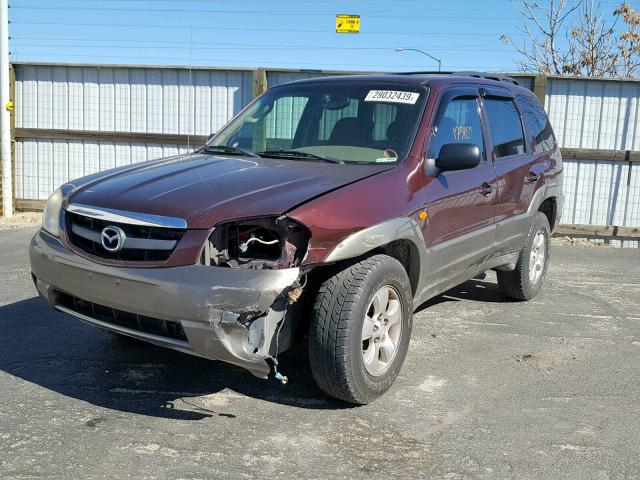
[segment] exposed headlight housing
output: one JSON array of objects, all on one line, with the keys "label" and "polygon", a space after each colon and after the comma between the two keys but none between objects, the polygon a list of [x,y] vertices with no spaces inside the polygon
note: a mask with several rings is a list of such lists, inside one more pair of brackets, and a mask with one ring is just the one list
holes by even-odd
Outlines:
[{"label": "exposed headlight housing", "polygon": [[203,265],[237,268],[268,269],[276,269],[296,267],[300,264],[306,255],[310,237],[310,231],[303,225],[286,217],[267,217],[265,218],[255,218],[223,223],[215,227],[204,247],[201,260]]},{"label": "exposed headlight housing", "polygon": [[52,235],[57,237],[60,235],[61,223],[60,217],[64,195],[61,188],[57,188],[50,196],[45,205],[42,220],[42,228]]}]

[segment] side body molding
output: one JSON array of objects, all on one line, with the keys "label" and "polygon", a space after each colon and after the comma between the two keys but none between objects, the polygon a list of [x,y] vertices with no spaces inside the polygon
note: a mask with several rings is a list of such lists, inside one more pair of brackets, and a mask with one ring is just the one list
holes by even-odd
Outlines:
[{"label": "side body molding", "polygon": [[420,297],[425,286],[427,258],[428,254],[422,232],[417,222],[411,218],[401,217],[385,221],[354,233],[342,240],[331,252],[325,260],[327,262],[335,262],[360,256],[368,252],[398,240],[405,240],[411,242],[418,253],[418,258],[411,261],[419,262],[420,272],[414,300],[414,307],[425,301]]}]

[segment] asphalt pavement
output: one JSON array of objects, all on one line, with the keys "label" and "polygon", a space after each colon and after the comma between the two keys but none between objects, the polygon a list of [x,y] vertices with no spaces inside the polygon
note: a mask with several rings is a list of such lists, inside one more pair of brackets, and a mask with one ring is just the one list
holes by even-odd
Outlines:
[{"label": "asphalt pavement", "polygon": [[324,396],[313,383],[303,346],[281,358],[281,369],[290,379],[287,385],[258,379],[241,369],[117,337],[49,309],[36,295],[30,276],[26,247],[34,229],[0,230],[0,479],[241,479],[248,478],[373,479],[617,479],[640,478],[640,249],[553,247],[549,276],[540,295],[527,303],[511,302],[499,293],[492,273],[484,280],[472,280],[432,300],[416,314],[411,345],[404,368],[390,392],[369,406],[351,407]]}]

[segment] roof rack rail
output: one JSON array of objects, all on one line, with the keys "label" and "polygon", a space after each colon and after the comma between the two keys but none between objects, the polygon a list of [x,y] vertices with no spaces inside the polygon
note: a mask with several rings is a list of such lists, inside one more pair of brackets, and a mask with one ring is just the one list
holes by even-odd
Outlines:
[{"label": "roof rack rail", "polygon": [[516,85],[522,85],[517,80],[511,77],[497,73],[470,71],[410,71],[406,72],[396,72],[391,74],[400,75],[441,75],[460,76],[464,76],[487,79],[497,81],[504,82]]},{"label": "roof rack rail", "polygon": [[449,71],[404,71],[402,72],[394,72],[390,74],[395,75],[438,75],[436,74],[445,75],[450,75],[454,73],[455,72]]},{"label": "roof rack rail", "polygon": [[497,73],[484,72],[468,71],[460,71],[456,72],[452,72],[452,75],[467,76],[486,79],[504,82],[516,85],[520,85],[520,83],[515,79],[511,77]]}]

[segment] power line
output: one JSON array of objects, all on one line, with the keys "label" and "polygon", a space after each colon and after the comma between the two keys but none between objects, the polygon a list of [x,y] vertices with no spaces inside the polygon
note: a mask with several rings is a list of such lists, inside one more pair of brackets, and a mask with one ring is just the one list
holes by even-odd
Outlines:
[{"label": "power line", "polygon": [[[15,6],[11,9],[29,10],[64,11],[68,10],[81,11],[122,12],[167,13],[190,14],[194,13],[219,14],[243,14],[278,16],[334,16],[336,12],[279,11],[267,10],[223,10],[201,9],[170,9],[148,8],[92,7],[70,7],[58,6],[54,7],[28,6]],[[453,18],[479,19],[486,20],[511,20],[515,17],[475,16],[466,16],[458,14],[452,9],[446,10],[429,10],[433,13],[437,12],[451,14],[447,16],[429,15],[405,15],[360,13],[368,18],[401,19],[430,19]],[[486,9],[474,9],[477,11],[486,11]]]},{"label": "power line", "polygon": [[[234,27],[215,25],[210,26],[198,25],[191,26],[187,25],[167,24],[162,25],[156,24],[125,24],[103,23],[40,22],[34,21],[11,21],[10,24],[36,25],[67,26],[79,27],[142,28],[151,28],[186,29],[190,28],[202,30],[262,31],[288,33],[319,33],[335,35],[333,30],[294,29],[282,28],[264,28],[240,26]],[[487,36],[495,38],[499,35],[496,33],[481,33],[459,32],[427,32],[397,31],[378,31],[374,32],[361,32],[357,35],[410,35],[433,36],[451,36],[455,37],[466,36],[472,36],[476,37]],[[521,32],[505,33],[510,36],[527,36]]]},{"label": "power line", "polygon": [[[264,44],[218,42],[214,43],[206,42],[187,42],[160,40],[138,40],[106,38],[99,38],[77,37],[70,38],[66,37],[47,37],[11,36],[9,40],[44,40],[69,41],[102,42],[102,41],[131,44],[132,43],[141,43],[165,45],[201,45],[223,47],[231,46],[248,47],[301,48],[302,49],[311,48],[315,48],[345,50],[393,50],[396,46],[372,47],[330,46],[304,44],[298,44],[294,45],[286,44]],[[470,48],[495,46],[492,44],[458,44],[454,47],[430,44],[429,48],[453,50],[466,50]],[[407,45],[402,48],[414,48]]]},{"label": "power line", "polygon": [[[315,50],[332,50],[343,51],[347,50],[354,51],[393,51],[395,47],[367,47],[315,46],[311,45],[297,46],[276,44],[274,45],[265,44],[261,45],[255,44],[240,45],[226,44],[209,44],[212,46],[196,46],[201,44],[194,43],[192,47],[195,50],[220,50],[221,48],[225,50],[266,50],[277,49],[298,51]],[[91,48],[148,49],[163,49],[184,50],[189,48],[188,43],[181,46],[170,45],[171,42],[161,42],[154,42],[159,45],[133,45],[129,44],[125,45],[104,44],[100,45],[72,45],[60,43],[11,43],[16,47],[42,47]],[[470,47],[434,47],[430,46],[429,49],[435,51],[464,51]],[[474,48],[473,52],[504,52],[506,49],[484,49]]]}]

